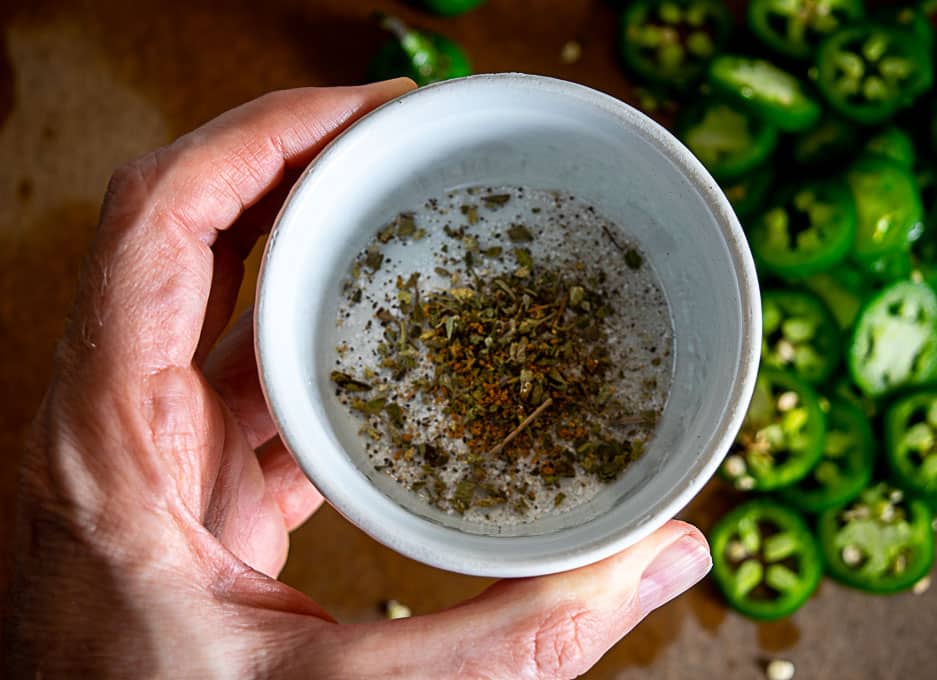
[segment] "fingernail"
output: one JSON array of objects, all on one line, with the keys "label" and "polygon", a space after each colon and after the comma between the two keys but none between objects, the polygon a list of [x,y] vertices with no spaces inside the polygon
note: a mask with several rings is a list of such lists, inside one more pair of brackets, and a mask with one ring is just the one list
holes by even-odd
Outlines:
[{"label": "fingernail", "polygon": [[702,579],[709,571],[712,563],[708,545],[693,534],[687,534],[664,549],[645,570],[640,581],[638,593],[642,611],[644,616],[681,594]]},{"label": "fingernail", "polygon": [[397,77],[395,78],[388,79],[381,81],[375,81],[364,86],[367,87],[380,88],[391,84],[395,85],[398,89],[403,88],[408,90],[417,88],[417,84],[409,77]]}]

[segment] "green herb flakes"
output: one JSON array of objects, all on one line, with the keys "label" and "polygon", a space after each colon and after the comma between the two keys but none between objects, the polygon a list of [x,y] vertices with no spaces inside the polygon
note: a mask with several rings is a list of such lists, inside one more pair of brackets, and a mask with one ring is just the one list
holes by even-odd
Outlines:
[{"label": "green herb flakes", "polygon": [[534,240],[533,235],[528,228],[523,225],[517,224],[511,226],[507,231],[509,239],[513,242],[530,242]]}]

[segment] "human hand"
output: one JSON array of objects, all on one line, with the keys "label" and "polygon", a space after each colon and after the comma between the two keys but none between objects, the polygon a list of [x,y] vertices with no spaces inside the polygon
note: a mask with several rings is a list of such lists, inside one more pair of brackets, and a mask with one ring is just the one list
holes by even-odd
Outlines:
[{"label": "human hand", "polygon": [[711,565],[705,541],[695,528],[674,520],[637,545],[592,566],[546,577],[500,581],[476,598],[440,613],[394,621],[340,626],[308,597],[275,580],[287,557],[288,532],[306,520],[322,500],[279,442],[259,388],[248,317],[240,320],[229,335],[218,340],[231,315],[243,272],[243,259],[270,223],[291,179],[335,134],[365,112],[413,86],[399,79],[359,88],[305,89],[273,93],[227,113],[175,142],[120,169],[111,180],[92,252],[81,281],[77,302],[57,355],[55,376],[41,407],[23,464],[11,604],[5,630],[7,665],[15,677],[426,677],[553,678],[580,675],[644,616],[698,581]]}]

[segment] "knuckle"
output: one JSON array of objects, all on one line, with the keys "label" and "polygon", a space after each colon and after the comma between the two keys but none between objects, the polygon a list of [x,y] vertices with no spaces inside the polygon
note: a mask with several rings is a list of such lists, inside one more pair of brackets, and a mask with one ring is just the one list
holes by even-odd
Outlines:
[{"label": "knuckle", "polygon": [[279,89],[269,91],[257,97],[255,101],[265,106],[278,107],[291,100],[293,90],[289,89]]},{"label": "knuckle", "polygon": [[99,235],[110,231],[108,226],[112,224],[123,224],[123,218],[136,214],[142,208],[146,187],[141,158],[126,163],[120,166],[114,171],[109,180],[102,204],[101,217],[98,227]]},{"label": "knuckle", "polygon": [[281,157],[276,151],[275,146],[267,136],[255,137],[245,137],[233,149],[230,156],[219,168],[216,176],[219,184],[217,188],[222,196],[236,200],[241,210],[247,207],[246,197],[261,193],[268,182],[269,175],[276,171],[281,162]]},{"label": "knuckle", "polygon": [[149,164],[146,155],[124,163],[114,171],[109,181],[106,193],[107,199],[114,199],[128,194],[136,194],[139,186],[145,182],[146,169]]},{"label": "knuckle", "polygon": [[585,607],[575,603],[564,603],[546,612],[536,621],[531,634],[528,647],[529,653],[528,665],[534,672],[534,677],[544,678],[575,677],[589,668],[595,660],[597,644],[601,639],[601,626],[595,615]]},{"label": "knuckle", "polygon": [[111,175],[105,195],[105,206],[112,206],[117,205],[124,206],[128,203],[136,206],[155,185],[165,160],[164,158],[167,148],[160,148],[133,159],[119,166]]}]

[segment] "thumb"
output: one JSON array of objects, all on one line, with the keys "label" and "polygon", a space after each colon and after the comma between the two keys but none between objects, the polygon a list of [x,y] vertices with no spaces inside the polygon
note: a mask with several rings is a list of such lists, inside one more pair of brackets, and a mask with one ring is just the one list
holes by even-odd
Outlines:
[{"label": "thumb", "polygon": [[595,564],[572,571],[535,578],[500,581],[474,599],[438,614],[384,623],[345,627],[345,632],[353,637],[353,652],[344,656],[362,666],[350,675],[369,677],[378,663],[383,670],[392,669],[402,677],[450,677],[572,678],[586,672],[604,653],[652,611],[680,594],[703,578],[712,564],[707,543],[698,528],[673,520],[646,539],[620,553]]}]

